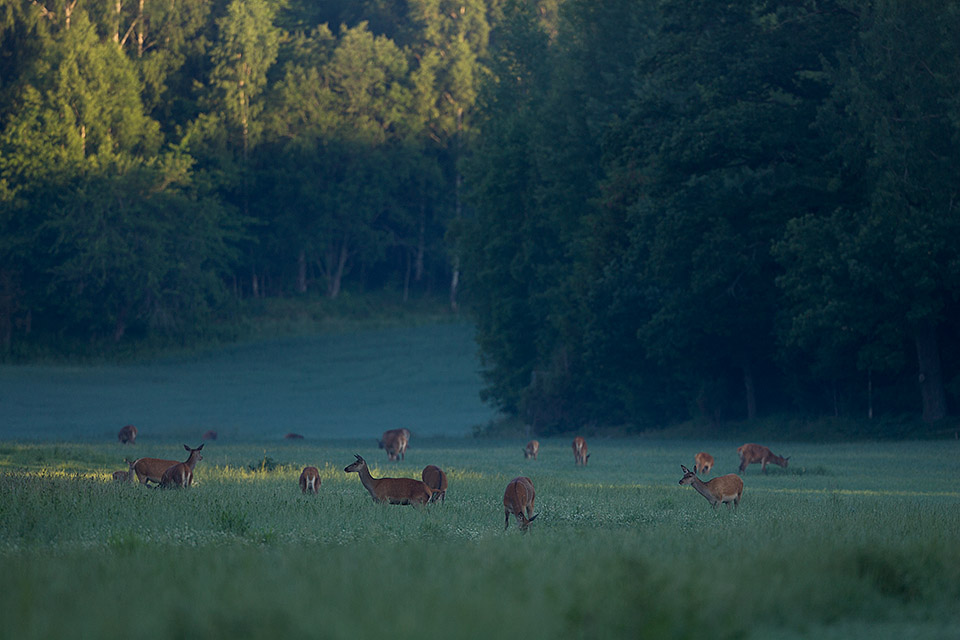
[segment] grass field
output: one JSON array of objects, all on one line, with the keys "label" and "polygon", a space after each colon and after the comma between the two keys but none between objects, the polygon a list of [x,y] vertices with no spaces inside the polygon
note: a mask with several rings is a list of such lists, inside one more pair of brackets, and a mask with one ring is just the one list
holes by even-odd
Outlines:
[{"label": "grass field", "polygon": [[[678,486],[681,463],[692,466],[693,454],[704,448],[718,458],[713,476],[736,470],[736,442],[660,441],[637,438],[590,440],[590,466],[576,468],[568,440],[542,440],[540,460],[524,461],[521,441],[414,437],[404,462],[390,464],[369,438],[294,442],[256,440],[207,443],[191,491],[163,491],[109,481],[128,455],[186,458],[180,442],[170,439],[136,444],[5,441],[0,444],[0,623],[2,638],[125,637],[147,633],[152,637],[481,638],[956,638],[960,617],[960,492],[954,468],[960,449],[957,441],[831,445],[769,443],[776,452],[792,457],[789,469],[749,467],[740,510],[713,509],[692,488]],[[342,472],[356,452],[368,459],[374,475],[417,477],[425,464],[441,465],[451,480],[445,503],[418,508],[374,505],[355,474]],[[538,518],[524,536],[513,521],[505,532],[501,499],[508,480],[522,473],[534,480]],[[319,496],[301,496],[296,479],[306,463],[321,468],[322,484]]]}]

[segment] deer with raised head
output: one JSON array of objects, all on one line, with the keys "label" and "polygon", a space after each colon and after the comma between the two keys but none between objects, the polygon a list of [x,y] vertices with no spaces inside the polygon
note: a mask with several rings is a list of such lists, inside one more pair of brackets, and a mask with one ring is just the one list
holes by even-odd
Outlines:
[{"label": "deer with raised head", "polygon": [[761,463],[762,472],[766,473],[766,467],[768,463],[774,464],[787,469],[789,457],[781,457],[773,454],[769,448],[756,444],[750,443],[738,447],[737,451],[741,461],[739,470],[742,474],[748,465],[754,463]]},{"label": "deer with raised head", "polygon": [[118,439],[121,444],[135,444],[136,439],[138,432],[137,428],[133,425],[126,425],[119,430],[118,435]]},{"label": "deer with raised head", "polygon": [[506,488],[503,499],[505,514],[505,530],[509,528],[509,519],[511,514],[515,515],[520,530],[526,533],[532,521],[540,514],[533,514],[534,507],[535,493],[532,482],[528,477],[520,476],[510,481]]},{"label": "deer with raised head", "polygon": [[733,503],[734,507],[738,507],[743,491],[743,481],[737,474],[729,474],[712,479],[705,483],[697,477],[696,473],[681,465],[684,474],[678,484],[683,485],[691,485],[695,490],[706,498],[715,509],[721,503]]},{"label": "deer with raised head", "polygon": [[321,482],[318,469],[313,466],[308,466],[303,469],[299,479],[299,483],[302,493],[306,494],[307,493],[318,494],[319,489]]},{"label": "deer with raised head", "polygon": [[202,443],[199,448],[194,449],[185,444],[184,447],[189,453],[188,459],[184,462],[178,463],[166,469],[161,477],[160,486],[164,488],[187,488],[192,486],[193,476],[193,471],[197,463],[203,459],[200,452],[204,445]]},{"label": "deer with raised head", "polygon": [[112,476],[115,482],[133,482],[135,478],[135,470],[134,468],[135,462],[132,462],[128,459],[123,460],[128,464],[129,470],[125,471],[120,470],[113,472]]},{"label": "deer with raised head", "polygon": [[404,428],[385,431],[381,439],[378,443],[379,448],[386,449],[388,455],[388,459],[392,461],[404,459],[410,436],[410,431]]},{"label": "deer with raised head", "polygon": [[428,487],[434,491],[430,501],[434,501],[438,500],[445,501],[445,493],[448,486],[448,482],[446,474],[438,467],[434,465],[427,465],[422,472],[422,480]]},{"label": "deer with raised head", "polygon": [[695,455],[695,461],[694,472],[700,474],[709,474],[714,464],[714,460],[713,456],[705,452],[701,452]]},{"label": "deer with raised head", "polygon": [[575,458],[575,464],[580,465],[586,465],[590,455],[588,452],[587,445],[583,437],[578,436],[574,438],[572,446]]},{"label": "deer with raised head", "polygon": [[356,461],[343,469],[346,473],[354,472],[358,473],[361,482],[370,494],[374,502],[404,505],[408,504],[421,505],[430,501],[434,491],[423,482],[419,480],[408,478],[373,478],[364,459],[359,455],[355,453]]},{"label": "deer with raised head", "polygon": [[537,459],[539,448],[539,442],[536,440],[530,440],[526,445],[524,451],[524,455],[525,459]]}]

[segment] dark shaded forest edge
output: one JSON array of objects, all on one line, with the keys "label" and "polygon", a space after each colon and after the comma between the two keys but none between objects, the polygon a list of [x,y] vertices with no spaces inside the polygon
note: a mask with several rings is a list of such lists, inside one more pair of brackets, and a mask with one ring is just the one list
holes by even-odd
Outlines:
[{"label": "dark shaded forest edge", "polygon": [[871,0],[713,2],[708,0],[342,0],[139,0],[0,0],[0,358],[6,362],[132,357],[346,325],[462,317],[475,321],[486,399],[508,418],[487,432],[697,433],[724,437],[752,433],[774,437],[956,437],[960,369],[960,2]]}]

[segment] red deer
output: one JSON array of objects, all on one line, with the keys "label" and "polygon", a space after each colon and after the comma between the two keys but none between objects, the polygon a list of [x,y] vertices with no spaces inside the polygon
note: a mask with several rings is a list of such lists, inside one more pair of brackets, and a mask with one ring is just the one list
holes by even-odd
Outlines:
[{"label": "red deer", "polygon": [[694,472],[700,474],[709,474],[714,464],[714,460],[713,456],[705,452],[701,452],[695,455],[695,463]]},{"label": "red deer", "polygon": [[126,425],[119,430],[118,437],[121,444],[135,444],[136,439],[138,432],[137,428],[133,425]]},{"label": "red deer", "polygon": [[761,463],[762,472],[766,473],[766,467],[768,463],[775,464],[783,468],[787,468],[789,457],[784,458],[773,454],[768,447],[755,444],[744,444],[737,449],[741,461],[739,470],[742,474],[748,465],[754,463]]},{"label": "red deer", "polygon": [[575,463],[578,465],[586,465],[590,454],[587,453],[588,449],[584,438],[578,436],[573,439],[573,450],[575,457]]},{"label": "red deer", "polygon": [[539,448],[539,442],[536,440],[532,440],[528,442],[524,450],[525,459],[537,459]]},{"label": "red deer", "polygon": [[202,436],[202,440],[217,440],[218,436],[217,431],[211,430],[207,430]]},{"label": "red deer", "polygon": [[287,433],[284,437],[285,439],[290,440],[300,440],[304,439],[304,436],[300,434],[290,432],[292,433]]},{"label": "red deer", "polygon": [[125,471],[115,471],[112,475],[114,480],[120,482],[133,482],[135,478],[135,471],[134,467],[135,463],[125,458],[125,462],[129,465],[129,470]]},{"label": "red deer", "polygon": [[507,486],[504,494],[503,501],[505,512],[505,530],[509,528],[509,519],[511,514],[515,515],[519,527],[524,533],[528,530],[530,523],[538,516],[533,514],[534,507],[535,493],[532,482],[528,477],[522,476],[513,479]]},{"label": "red deer", "polygon": [[376,503],[407,504],[422,505],[430,501],[434,491],[423,482],[419,480],[408,478],[373,478],[364,459],[355,453],[356,461],[344,468],[345,473],[357,472],[363,485]]},{"label": "red deer", "polygon": [[394,461],[399,459],[403,460],[405,456],[405,451],[408,445],[410,434],[409,429],[403,428],[401,429],[394,429],[384,432],[382,438],[378,443],[379,448],[386,449],[388,455],[388,459]]},{"label": "red deer", "polygon": [[184,447],[189,453],[189,458],[184,462],[175,464],[164,471],[160,482],[160,486],[166,488],[187,488],[192,486],[193,478],[193,471],[197,463],[203,459],[200,452],[204,445],[202,443],[199,448],[194,449],[185,444]]},{"label": "red deer", "polygon": [[313,466],[308,466],[303,469],[299,479],[299,485],[303,494],[310,493],[316,494],[318,493],[321,482],[318,469]]},{"label": "red deer", "polygon": [[743,481],[737,474],[729,474],[715,478],[705,483],[697,477],[696,473],[681,465],[684,475],[679,482],[680,485],[691,485],[698,492],[706,498],[715,509],[720,503],[733,504],[735,508],[739,505],[743,490]]},{"label": "red deer", "polygon": [[438,467],[434,465],[427,465],[422,472],[422,480],[430,489],[435,490],[430,500],[434,501],[438,500],[445,501],[445,493],[448,486],[448,482],[446,474]]},{"label": "red deer", "polygon": [[178,460],[172,460],[152,458],[139,458],[134,463],[134,469],[140,483],[146,485],[150,480],[158,484],[161,482],[164,472],[169,468],[180,463]]}]

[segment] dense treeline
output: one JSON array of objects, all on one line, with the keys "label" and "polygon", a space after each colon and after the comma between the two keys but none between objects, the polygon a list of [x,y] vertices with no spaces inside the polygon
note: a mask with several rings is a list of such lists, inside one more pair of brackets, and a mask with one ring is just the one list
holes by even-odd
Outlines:
[{"label": "dense treeline", "polygon": [[544,432],[593,423],[643,426],[699,416],[714,423],[782,412],[851,416],[919,414],[931,422],[944,417],[960,391],[958,204],[960,172],[960,2],[834,1],[717,3],[709,0],[616,1],[568,0],[553,38],[515,4],[489,62],[497,82],[484,89],[476,153],[470,163],[472,218],[464,265],[477,306],[490,398]]},{"label": "dense treeline", "polygon": [[187,336],[239,299],[309,293],[337,297],[343,288],[445,292],[475,309],[489,400],[547,433],[589,423],[643,426],[699,415],[715,423],[788,410],[823,415],[917,414],[936,422],[960,396],[956,195],[960,186],[960,3],[953,1],[833,0],[718,2],[703,0],[363,0],[318,3],[301,0],[118,0],[0,0],[0,335],[7,354],[32,341],[122,340],[151,335]]},{"label": "dense treeline", "polygon": [[176,336],[199,331],[233,299],[317,292],[335,298],[346,283],[358,289],[389,287],[401,292],[452,290],[456,261],[444,238],[450,221],[462,213],[459,162],[467,147],[492,26],[499,20],[498,2],[490,0],[439,0],[320,2],[293,0],[115,0],[0,0],[0,335],[8,353],[29,340],[116,341],[158,334]]}]

